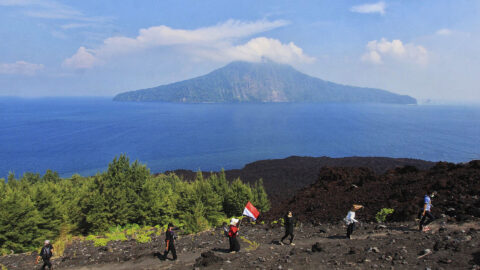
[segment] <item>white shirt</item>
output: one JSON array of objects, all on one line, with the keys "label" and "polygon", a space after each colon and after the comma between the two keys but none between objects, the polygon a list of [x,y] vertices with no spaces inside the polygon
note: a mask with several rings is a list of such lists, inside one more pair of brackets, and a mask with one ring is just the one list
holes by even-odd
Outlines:
[{"label": "white shirt", "polygon": [[354,222],[358,222],[355,218],[355,212],[353,211],[349,211],[345,219],[345,220],[347,224],[348,225]]}]

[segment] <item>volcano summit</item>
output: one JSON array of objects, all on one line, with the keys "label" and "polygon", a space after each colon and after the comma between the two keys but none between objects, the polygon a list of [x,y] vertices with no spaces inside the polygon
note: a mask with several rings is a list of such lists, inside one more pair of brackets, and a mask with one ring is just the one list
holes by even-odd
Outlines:
[{"label": "volcano summit", "polygon": [[378,103],[401,104],[417,104],[416,99],[406,95],[400,95],[380,89],[356,87],[334,83],[310,76],[300,72],[288,65],[271,62],[254,63],[240,62],[234,62],[200,77],[151,88],[121,93],[114,97],[114,101],[161,102],[188,103],[244,103],[295,102],[324,103]]}]

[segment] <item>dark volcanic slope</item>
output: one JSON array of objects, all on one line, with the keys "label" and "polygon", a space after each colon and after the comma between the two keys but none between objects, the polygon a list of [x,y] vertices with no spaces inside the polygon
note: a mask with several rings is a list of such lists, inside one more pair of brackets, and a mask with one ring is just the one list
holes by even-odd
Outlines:
[{"label": "dark volcanic slope", "polygon": [[[369,168],[376,173],[380,174],[390,169],[407,165],[414,166],[422,170],[432,167],[435,163],[421,160],[398,158],[372,157],[351,157],[341,158],[319,157],[303,157],[294,156],[283,159],[263,160],[247,164],[244,168],[236,170],[226,170],[227,179],[232,180],[239,177],[244,181],[252,183],[261,178],[263,179],[265,188],[271,199],[284,199],[292,197],[296,191],[315,182],[318,178],[318,173],[322,167],[326,166],[333,167],[362,167]],[[190,180],[195,178],[196,173],[188,170],[176,170],[175,173],[184,178]]]},{"label": "dark volcanic slope", "polygon": [[271,211],[263,217],[267,219],[275,219],[281,216],[290,209],[296,212],[298,218],[303,221],[318,222],[334,222],[343,219],[353,203],[359,203],[365,206],[365,209],[359,211],[360,219],[373,220],[376,213],[382,208],[392,208],[396,210],[391,219],[398,221],[412,220],[419,211],[424,194],[428,189],[438,191],[438,196],[432,200],[433,207],[432,211],[435,216],[446,214],[460,221],[466,220],[473,216],[480,217],[480,161],[472,161],[467,164],[456,164],[440,162],[428,170],[420,171],[413,167],[398,168],[389,171],[382,175],[377,175],[371,170],[367,168],[324,168],[320,171],[316,182],[298,192],[293,198],[286,200],[282,203],[274,203]]},{"label": "dark volcanic slope", "polygon": [[183,81],[161,86],[118,94],[113,100],[118,101],[150,101],[192,103],[249,102],[309,102],[360,103],[382,103],[405,104],[416,104],[416,100],[409,96],[396,94],[380,89],[366,88],[343,85],[334,83],[306,75],[296,70],[292,66],[269,62],[259,63],[233,62],[206,75]]}]

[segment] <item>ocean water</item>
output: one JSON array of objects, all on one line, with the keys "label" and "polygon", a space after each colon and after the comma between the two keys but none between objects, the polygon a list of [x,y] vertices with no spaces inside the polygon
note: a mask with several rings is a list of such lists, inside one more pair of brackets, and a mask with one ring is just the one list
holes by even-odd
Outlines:
[{"label": "ocean water", "polygon": [[109,162],[117,155],[125,153],[133,160],[137,159],[148,166],[153,173],[180,168],[205,171],[240,168],[247,163],[262,159],[283,158],[291,155],[344,157],[349,156],[378,156],[415,158],[434,161],[465,162],[474,159],[480,159],[480,107],[470,106],[349,105],[341,104],[180,104],[158,103],[126,103],[114,102],[107,98],[48,98],[34,99],[0,98],[0,178],[7,176],[10,171],[18,176],[26,172],[44,173],[47,168],[57,171],[63,176],[69,176],[73,174],[92,175],[107,168]]}]

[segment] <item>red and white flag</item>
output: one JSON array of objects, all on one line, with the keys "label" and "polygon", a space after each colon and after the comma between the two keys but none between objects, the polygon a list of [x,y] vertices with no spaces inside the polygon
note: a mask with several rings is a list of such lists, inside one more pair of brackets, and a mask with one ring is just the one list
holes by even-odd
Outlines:
[{"label": "red and white flag", "polygon": [[259,215],[259,211],[248,201],[243,212],[243,215],[248,216],[254,219],[255,220],[257,219]]}]

